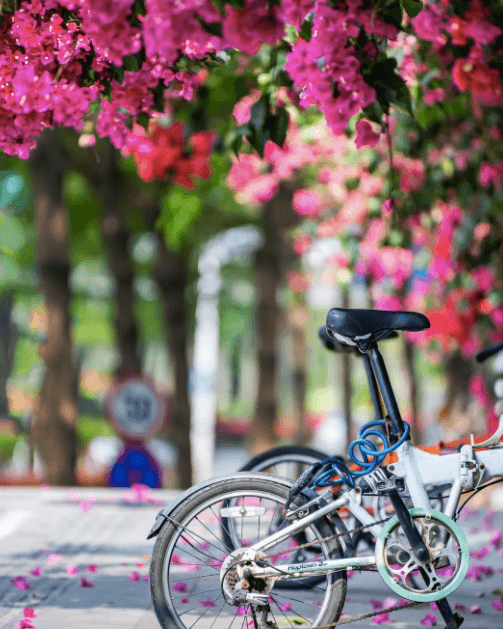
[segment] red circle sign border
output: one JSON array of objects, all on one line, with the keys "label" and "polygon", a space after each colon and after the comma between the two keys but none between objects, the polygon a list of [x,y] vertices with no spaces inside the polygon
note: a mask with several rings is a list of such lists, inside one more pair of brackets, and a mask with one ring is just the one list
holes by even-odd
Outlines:
[{"label": "red circle sign border", "polygon": [[[114,383],[106,396],[105,405],[109,419],[117,431],[119,435],[127,441],[134,443],[143,443],[157,434],[162,428],[167,421],[167,415],[168,407],[166,397],[162,395],[157,391],[154,380],[150,377],[145,375],[139,375],[135,376],[123,376]],[[143,435],[132,434],[125,430],[123,424],[117,419],[113,410],[112,400],[118,393],[122,389],[128,384],[134,382],[146,385],[155,395],[159,408],[159,412],[155,421]]]}]

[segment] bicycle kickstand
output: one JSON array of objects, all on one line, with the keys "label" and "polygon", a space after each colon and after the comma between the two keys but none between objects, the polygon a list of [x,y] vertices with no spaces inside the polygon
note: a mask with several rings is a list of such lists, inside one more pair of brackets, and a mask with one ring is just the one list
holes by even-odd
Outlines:
[{"label": "bicycle kickstand", "polygon": [[446,624],[446,629],[458,629],[464,621],[464,618],[456,612],[454,614],[446,597],[436,601],[437,606]]}]

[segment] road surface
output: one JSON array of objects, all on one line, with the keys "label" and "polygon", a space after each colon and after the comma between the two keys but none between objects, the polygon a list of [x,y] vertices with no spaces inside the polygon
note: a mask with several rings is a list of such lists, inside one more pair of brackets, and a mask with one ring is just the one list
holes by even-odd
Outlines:
[{"label": "road surface", "polygon": [[[146,577],[154,540],[147,541],[146,536],[161,506],[148,501],[128,490],[114,490],[98,488],[20,488],[0,487],[0,629],[12,628],[23,616],[23,608],[33,607],[38,616],[32,622],[39,629],[158,629],[158,623],[152,609]],[[480,614],[465,614],[464,629],[503,629],[503,612],[494,610],[491,603],[497,597],[490,593],[498,587],[503,590],[503,553],[489,544],[495,530],[503,528],[503,512],[497,512],[484,530],[481,512],[460,522],[468,536],[472,550],[479,550],[486,544],[490,549],[488,556],[472,559],[472,564],[492,566],[495,573],[478,581],[466,580],[450,598],[451,603],[462,603],[467,607],[480,606]],[[363,573],[354,575],[348,582],[349,599],[345,606],[346,617],[370,612],[370,598],[382,600],[392,594],[376,574]],[[420,609],[406,610],[392,614],[387,626],[396,629],[421,629],[420,621],[431,609],[426,605]],[[161,490],[150,492],[157,503],[166,504],[174,498],[175,492]],[[348,626],[357,629],[375,627],[371,618]],[[25,588],[23,576],[30,589],[20,589],[10,581],[17,578],[18,585]],[[437,611],[438,627],[444,626]],[[81,587],[82,582],[93,586]]]}]

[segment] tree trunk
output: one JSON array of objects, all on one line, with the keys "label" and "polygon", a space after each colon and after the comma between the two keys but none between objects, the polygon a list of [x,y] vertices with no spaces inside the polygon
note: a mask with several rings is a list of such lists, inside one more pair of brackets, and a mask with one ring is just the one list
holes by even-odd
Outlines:
[{"label": "tree trunk", "polygon": [[63,175],[66,167],[59,142],[53,132],[45,130],[40,137],[31,159],[35,196],[36,218],[38,233],[38,261],[41,281],[40,289],[45,297],[47,320],[47,341],[40,347],[39,352],[46,364],[45,376],[35,407],[32,435],[45,465],[44,481],[52,485],[75,485],[77,399],[74,384],[72,350],[70,333],[71,323],[69,309],[71,295],[69,284],[70,263],[69,258],[69,232],[68,215],[63,203],[62,190]]},{"label": "tree trunk", "polygon": [[13,304],[13,292],[9,291],[4,293],[0,302],[0,417],[9,417],[9,407],[7,393],[7,381],[12,370],[15,347],[19,338],[19,333],[17,329],[11,321],[11,316]]},{"label": "tree trunk", "polygon": [[283,182],[277,194],[263,208],[263,221],[265,244],[256,254],[256,271],[259,296],[258,309],[258,390],[255,411],[249,435],[251,454],[258,454],[274,446],[277,439],[274,429],[278,412],[276,388],[277,372],[277,340],[280,323],[280,309],[277,302],[277,293],[284,277],[285,257],[285,241],[287,232],[298,220],[292,209],[292,200],[294,192],[299,186],[297,178],[289,182]]},{"label": "tree trunk", "polygon": [[[165,308],[167,339],[167,352],[173,362],[174,384],[174,393],[170,400],[170,424],[172,437],[178,453],[177,477],[180,488],[185,489],[192,485],[192,465],[190,435],[190,425],[189,366],[187,350],[188,342],[188,315],[186,301],[186,294],[189,278],[189,256],[175,253],[168,249],[162,236],[158,234],[157,262],[154,275]],[[159,199],[144,200],[145,221],[148,229],[153,231],[161,212]]]},{"label": "tree trunk", "polygon": [[167,340],[169,351],[173,364],[175,390],[171,400],[170,416],[172,436],[178,451],[178,463],[177,474],[179,485],[183,490],[192,485],[192,475],[190,433],[190,403],[188,387],[189,368],[187,353],[187,330],[188,316],[186,304],[186,292],[189,274],[187,257],[173,253],[166,246],[161,236],[159,240],[157,263],[155,274],[155,278],[163,300],[166,314]]},{"label": "tree trunk", "polygon": [[263,248],[256,253],[256,265],[257,283],[259,296],[258,307],[258,388],[255,412],[249,434],[251,455],[256,455],[274,446],[276,442],[276,435],[274,431],[278,411],[276,394],[277,354],[276,344],[278,332],[280,312],[276,297],[281,281],[279,266],[279,244],[276,240],[276,232],[272,217],[265,208],[264,215],[266,230],[266,241]]},{"label": "tree trunk", "polygon": [[[352,397],[353,393],[352,378],[353,367],[352,363],[353,357],[351,352],[342,352],[341,358],[342,364],[343,396],[343,405],[344,419],[346,427],[346,443],[343,450],[346,451],[351,441],[352,415]],[[350,308],[349,287],[345,285],[341,287],[342,295],[342,308]]]},{"label": "tree trunk", "polygon": [[307,390],[307,376],[308,348],[306,338],[306,330],[309,320],[309,314],[306,305],[304,295],[301,295],[301,303],[291,309],[288,317],[293,347],[293,408],[292,417],[295,430],[294,442],[299,445],[306,445],[309,439],[310,435],[309,431],[305,423],[305,402]]},{"label": "tree trunk", "polygon": [[101,198],[103,235],[110,267],[116,286],[116,304],[115,331],[120,360],[113,375],[117,379],[142,373],[139,346],[139,332],[134,309],[135,300],[134,283],[134,270],[130,252],[130,239],[131,235],[123,216],[124,191],[128,189],[125,175],[119,169],[116,149],[107,141],[100,153],[99,176],[99,190]]},{"label": "tree trunk", "polygon": [[407,378],[410,408],[410,416],[411,436],[413,443],[417,446],[421,444],[422,440],[421,430],[419,424],[419,387],[417,375],[415,356],[415,346],[409,339],[404,338],[403,343],[404,359]]},{"label": "tree trunk", "polygon": [[440,408],[438,414],[439,422],[443,429],[443,439],[447,441],[455,438],[468,436],[472,429],[472,424],[469,409],[471,398],[469,390],[469,382],[474,372],[472,363],[461,355],[460,351],[458,350],[446,356],[444,363],[444,368],[446,379],[446,395],[444,404]]}]

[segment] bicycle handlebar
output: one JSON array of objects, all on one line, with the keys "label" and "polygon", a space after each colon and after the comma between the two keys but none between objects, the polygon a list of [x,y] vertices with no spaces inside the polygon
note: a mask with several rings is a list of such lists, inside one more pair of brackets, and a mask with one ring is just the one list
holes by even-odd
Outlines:
[{"label": "bicycle handlebar", "polygon": [[494,355],[503,350],[503,342],[500,342],[485,349],[478,353],[475,358],[477,362],[482,362]]},{"label": "bicycle handlebar", "polygon": [[[342,342],[336,341],[329,336],[326,330],[325,326],[319,327],[319,337],[326,349],[336,352],[345,352],[352,351],[359,355],[360,355],[356,347],[354,346],[346,345]],[[390,333],[381,340],[396,338],[400,335],[395,331],[390,331]]]}]

